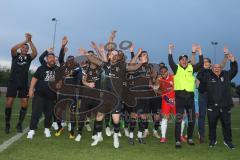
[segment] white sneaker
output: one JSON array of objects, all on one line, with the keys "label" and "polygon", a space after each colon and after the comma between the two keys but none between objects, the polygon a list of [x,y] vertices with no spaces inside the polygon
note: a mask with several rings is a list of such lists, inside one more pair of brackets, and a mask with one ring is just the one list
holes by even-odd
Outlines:
[{"label": "white sneaker", "polygon": [[114,133],[113,136],[113,140],[114,148],[117,148],[115,149],[119,148],[119,144],[118,133]]},{"label": "white sneaker", "polygon": [[78,134],[75,139],[75,141],[80,142],[81,138],[81,136],[82,135]]},{"label": "white sneaker", "polygon": [[[95,135],[94,137],[92,137],[93,140],[95,140],[91,143],[91,146],[96,146],[98,143],[103,141],[103,138],[101,133],[98,133],[98,135]],[[94,139],[93,138],[94,138]]]},{"label": "white sneaker", "polygon": [[91,140],[95,140],[97,137],[96,133],[94,136],[93,134],[91,138],[93,139]]},{"label": "white sneaker", "polygon": [[91,132],[92,130],[90,124],[86,124],[85,126],[88,132]]},{"label": "white sneaker", "polygon": [[65,122],[63,122],[61,123],[62,127],[66,127],[67,125],[67,123]]},{"label": "white sneaker", "polygon": [[33,130],[31,130],[28,132],[27,139],[32,139],[35,133],[35,131]]},{"label": "white sneaker", "polygon": [[44,133],[46,138],[52,137],[51,136],[51,134],[49,128],[45,128]]},{"label": "white sneaker", "polygon": [[71,123],[68,123],[68,130],[70,133],[71,129]]},{"label": "white sneaker", "polygon": [[59,126],[58,128],[57,122],[53,122],[52,125],[52,126],[54,130],[58,130]]},{"label": "white sneaker", "polygon": [[128,128],[124,128],[124,132],[126,137],[129,137],[129,132]]},{"label": "white sneaker", "polygon": [[160,137],[157,131],[158,130],[153,129],[153,136],[159,139],[160,139]]},{"label": "white sneaker", "polygon": [[150,134],[148,129],[145,129],[144,133],[143,134],[143,138],[145,138]]},{"label": "white sneaker", "polygon": [[106,135],[109,137],[111,136],[111,132],[110,127],[106,127],[105,130]]},{"label": "white sneaker", "polygon": [[122,136],[120,130],[118,133],[118,137],[121,137]]}]

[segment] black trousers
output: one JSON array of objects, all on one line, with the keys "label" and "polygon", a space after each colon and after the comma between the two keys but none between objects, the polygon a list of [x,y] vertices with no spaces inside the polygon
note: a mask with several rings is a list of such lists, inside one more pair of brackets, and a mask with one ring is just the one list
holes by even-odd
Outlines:
[{"label": "black trousers", "polygon": [[175,100],[176,106],[176,114],[175,131],[175,138],[176,142],[179,141],[180,141],[181,133],[181,123],[183,119],[185,109],[188,117],[188,126],[187,131],[188,139],[192,139],[193,138],[193,134],[195,121],[195,111],[194,100],[194,96],[182,97],[176,96]]},{"label": "black trousers", "polygon": [[219,118],[222,126],[222,130],[225,143],[226,142],[231,142],[232,140],[231,122],[231,111],[229,107],[224,108],[226,109],[208,109],[207,114],[208,118],[209,130],[209,140],[212,141],[216,141],[216,129]]},{"label": "black trousers", "polygon": [[43,113],[45,117],[44,123],[44,127],[46,128],[50,128],[51,126],[52,120],[52,116],[54,105],[54,100],[49,99],[49,98],[38,95],[35,95],[32,101],[32,113],[30,125],[30,130],[36,130],[37,128],[38,123],[40,118],[42,114]]}]

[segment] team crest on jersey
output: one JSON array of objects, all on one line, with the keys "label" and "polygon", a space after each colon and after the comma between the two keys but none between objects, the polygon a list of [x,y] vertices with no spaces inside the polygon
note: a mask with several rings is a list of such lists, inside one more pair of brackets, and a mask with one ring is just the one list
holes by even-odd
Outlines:
[{"label": "team crest on jersey", "polygon": [[52,82],[55,81],[55,71],[46,71],[46,75],[44,79],[44,81],[48,81]]},{"label": "team crest on jersey", "polygon": [[222,77],[220,78],[221,82],[224,82],[224,77]]},{"label": "team crest on jersey", "polygon": [[27,56],[23,56],[19,55],[18,58],[17,64],[20,66],[23,66],[27,64]]}]

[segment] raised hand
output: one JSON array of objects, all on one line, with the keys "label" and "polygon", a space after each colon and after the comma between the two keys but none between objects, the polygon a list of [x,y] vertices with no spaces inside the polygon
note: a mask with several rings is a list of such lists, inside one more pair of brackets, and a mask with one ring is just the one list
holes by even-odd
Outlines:
[{"label": "raised hand", "polygon": [[134,48],[135,48],[134,44],[132,44],[129,49],[131,51],[129,52],[134,52]]},{"label": "raised hand", "polygon": [[93,49],[97,49],[97,46],[95,42],[91,41],[91,46]]},{"label": "raised hand", "polygon": [[227,57],[229,61],[234,62],[235,60],[235,58],[232,53],[228,53]]},{"label": "raised hand", "polygon": [[102,53],[105,51],[104,45],[102,44],[100,44],[99,47],[99,52]]},{"label": "raised hand", "polygon": [[31,42],[32,35],[30,33],[26,33],[25,35],[26,39],[26,42]]},{"label": "raised hand", "polygon": [[202,50],[200,45],[197,45],[196,52],[200,55],[202,55]]},{"label": "raised hand", "polygon": [[229,54],[229,50],[227,46],[225,45],[223,49],[224,53],[225,54]]},{"label": "raised hand", "polygon": [[192,53],[195,53],[196,52],[198,47],[200,47],[196,44],[192,44]]},{"label": "raised hand", "polygon": [[176,47],[172,44],[169,44],[168,49],[169,54],[172,54],[173,53],[173,49]]},{"label": "raised hand", "polygon": [[67,45],[68,41],[68,40],[67,36],[64,36],[62,40],[62,47],[65,47]]},{"label": "raised hand", "polygon": [[87,51],[83,48],[82,48],[78,49],[78,50],[81,56],[82,54],[83,56],[86,55]]},{"label": "raised hand", "polygon": [[49,48],[47,49],[48,53],[53,53],[54,51],[54,49],[53,48]]}]

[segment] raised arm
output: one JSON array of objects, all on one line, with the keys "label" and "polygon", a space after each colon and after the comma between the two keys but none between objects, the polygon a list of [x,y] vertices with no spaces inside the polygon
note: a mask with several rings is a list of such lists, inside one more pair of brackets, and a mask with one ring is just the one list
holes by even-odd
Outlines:
[{"label": "raised arm", "polygon": [[95,42],[91,41],[91,46],[96,52],[97,54],[98,52],[99,57],[103,62],[107,62],[107,57],[105,53],[104,45],[102,44],[100,44],[99,49]]},{"label": "raised arm", "polygon": [[61,49],[59,55],[59,59],[58,59],[60,64],[63,64],[64,62],[65,53],[66,53],[68,49],[67,48],[66,46],[68,42],[68,39],[65,35],[62,40],[62,42]]},{"label": "raised arm", "polygon": [[50,48],[46,50],[40,55],[39,59],[39,63],[40,61],[41,65],[45,65],[46,63],[45,59],[44,58],[49,54],[47,53],[53,52],[53,48]]},{"label": "raised arm", "polygon": [[238,71],[238,64],[234,56],[232,55],[234,54],[229,53],[228,55],[228,59],[230,62],[230,70],[228,71],[230,80],[231,80],[237,75]]},{"label": "raised arm", "polygon": [[84,48],[80,48],[79,50],[80,54],[86,57],[90,62],[95,64],[99,66],[101,66],[103,62],[97,57],[94,56],[88,53]]},{"label": "raised arm", "polygon": [[133,43],[130,48],[129,48],[131,56],[131,59],[133,59],[135,55],[134,54],[134,49],[135,47]]},{"label": "raised arm", "polygon": [[169,44],[168,49],[168,58],[169,64],[174,74],[176,74],[178,66],[177,65],[174,61],[173,58],[172,54],[173,54],[174,45],[173,44]]},{"label": "raised arm", "polygon": [[138,58],[142,51],[142,48],[139,48],[137,53],[138,54],[134,55],[135,56],[131,59],[130,64],[133,64],[137,62]]},{"label": "raised arm", "polygon": [[34,59],[37,55],[37,50],[33,42],[32,41],[32,35],[30,33],[26,33],[26,35],[27,41],[30,46],[32,53],[31,54],[31,58]]},{"label": "raised arm", "polygon": [[191,64],[194,65],[196,64],[196,56],[195,58],[196,54],[196,50],[198,46],[196,44],[192,44],[192,49],[191,60]]},{"label": "raised arm", "polygon": [[229,49],[228,51],[228,49],[225,45],[223,50],[224,52],[224,57],[220,65],[221,65],[222,69],[225,67],[228,60]]},{"label": "raised arm", "polygon": [[200,46],[199,45],[196,49],[197,54],[198,52],[199,58],[199,62],[197,64],[193,65],[193,72],[198,72],[202,67],[203,69],[203,59],[202,50]]},{"label": "raised arm", "polygon": [[11,48],[11,54],[13,57],[17,55],[17,50],[27,43],[28,43],[27,34],[25,34],[25,38],[27,38],[25,40],[17,44]]}]

